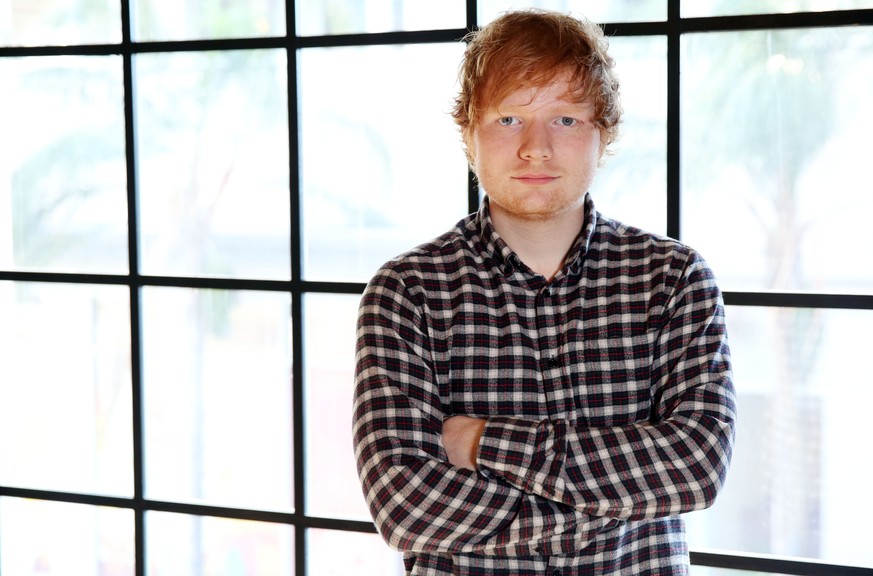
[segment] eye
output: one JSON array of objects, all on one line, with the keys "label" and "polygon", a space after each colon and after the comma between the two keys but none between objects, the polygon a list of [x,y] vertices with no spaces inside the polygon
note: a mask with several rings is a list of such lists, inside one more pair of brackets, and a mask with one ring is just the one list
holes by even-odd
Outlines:
[{"label": "eye", "polygon": [[558,120],[562,126],[567,126],[567,127],[575,125],[577,121],[573,118],[569,117],[562,117]]},{"label": "eye", "polygon": [[517,119],[513,117],[501,117],[498,121],[501,125],[505,126],[509,126],[517,123]]}]

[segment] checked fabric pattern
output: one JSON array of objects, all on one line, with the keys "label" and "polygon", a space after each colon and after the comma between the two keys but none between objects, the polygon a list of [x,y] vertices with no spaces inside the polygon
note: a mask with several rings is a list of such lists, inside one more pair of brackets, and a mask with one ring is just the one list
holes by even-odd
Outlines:
[{"label": "checked fabric pattern", "polygon": [[[708,266],[695,251],[673,240],[648,234],[601,216],[587,196],[585,224],[560,273],[550,282],[528,269],[493,230],[487,202],[447,233],[385,264],[367,286],[359,308],[353,432],[357,464],[365,496],[378,531],[390,546],[403,552],[408,574],[564,574],[686,574],[688,557],[681,514],[711,506],[726,476],[734,437],[735,401],[721,296]],[[440,440],[443,419],[460,414],[488,419],[478,450],[478,474],[449,465]]]}]

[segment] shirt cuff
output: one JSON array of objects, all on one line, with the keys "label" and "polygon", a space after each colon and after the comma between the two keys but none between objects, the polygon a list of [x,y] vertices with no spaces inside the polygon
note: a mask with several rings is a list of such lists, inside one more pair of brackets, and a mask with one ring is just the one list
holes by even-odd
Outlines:
[{"label": "shirt cuff", "polygon": [[527,490],[527,480],[532,476],[531,469],[541,436],[545,431],[545,422],[508,417],[489,417],[481,435],[477,455],[477,465],[481,474],[486,477],[497,476],[523,490]]}]

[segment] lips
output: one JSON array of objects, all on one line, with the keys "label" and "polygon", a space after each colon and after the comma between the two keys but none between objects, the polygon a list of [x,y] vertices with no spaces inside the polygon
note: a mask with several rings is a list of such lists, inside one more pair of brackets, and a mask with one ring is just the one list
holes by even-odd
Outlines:
[{"label": "lips", "polygon": [[539,174],[534,173],[530,174],[521,174],[512,178],[522,183],[534,185],[547,184],[552,182],[558,178],[557,176],[553,176],[546,174]]}]

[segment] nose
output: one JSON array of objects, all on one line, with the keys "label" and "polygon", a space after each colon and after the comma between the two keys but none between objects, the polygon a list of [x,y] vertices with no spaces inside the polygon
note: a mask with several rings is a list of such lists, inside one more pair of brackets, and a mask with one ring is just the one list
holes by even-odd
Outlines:
[{"label": "nose", "polygon": [[522,159],[532,161],[547,160],[551,158],[553,152],[551,139],[547,127],[541,125],[537,123],[533,123],[527,125],[523,133],[522,141],[519,150],[519,155]]}]

